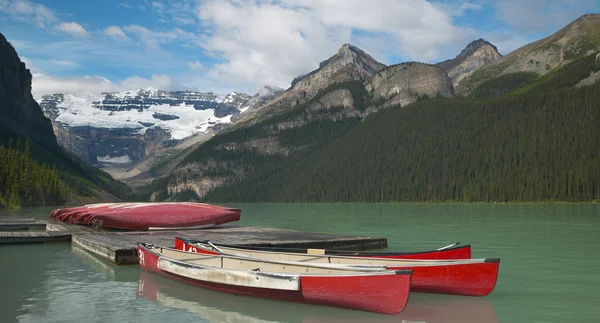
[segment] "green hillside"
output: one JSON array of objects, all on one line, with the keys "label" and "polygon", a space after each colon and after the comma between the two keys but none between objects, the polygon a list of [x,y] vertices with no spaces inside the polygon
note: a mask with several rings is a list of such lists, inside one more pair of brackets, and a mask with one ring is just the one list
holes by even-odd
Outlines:
[{"label": "green hillside", "polygon": [[[248,163],[252,170],[240,181],[211,190],[206,197],[207,201],[274,202],[361,202],[428,201],[500,202],[511,201],[590,201],[600,199],[600,155],[598,147],[600,140],[600,84],[576,89],[572,86],[597,69],[591,55],[539,78],[527,77],[515,80],[516,86],[510,80],[495,85],[498,90],[487,94],[481,89],[478,96],[455,99],[424,100],[403,108],[394,108],[381,111],[368,117],[362,123],[352,119],[329,124],[328,136],[322,137],[320,146],[290,154],[287,158],[271,159]],[[324,131],[317,128],[311,138],[317,137]],[[239,155],[240,161],[253,155]]]},{"label": "green hillside", "polygon": [[[9,207],[48,205],[59,205],[67,203],[81,203],[110,200],[127,199],[131,189],[123,184],[114,180],[110,175],[83,161],[72,153],[59,149],[49,148],[29,138],[11,131],[5,128],[0,128],[0,152],[6,156],[21,156],[14,159],[1,158],[0,167],[4,167],[3,172],[0,176],[0,197],[0,207]],[[25,183],[18,182],[16,188],[19,193],[16,199],[10,197],[14,192],[12,179],[20,177],[15,173],[23,173],[26,169],[34,179]],[[45,185],[50,185],[59,191],[57,195],[47,195]],[[38,181],[39,178],[52,179],[52,184],[45,181]],[[33,184],[35,189],[23,189]],[[38,193],[42,194],[45,198],[37,198]],[[58,179],[58,184],[54,184],[54,179]],[[24,146],[28,142],[28,149]],[[34,191],[33,195],[28,192]]]}]

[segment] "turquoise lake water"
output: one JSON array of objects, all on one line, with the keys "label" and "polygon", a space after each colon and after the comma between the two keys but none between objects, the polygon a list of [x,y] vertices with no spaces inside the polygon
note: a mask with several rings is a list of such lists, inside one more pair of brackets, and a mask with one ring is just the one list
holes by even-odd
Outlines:
[{"label": "turquoise lake water", "polygon": [[[404,312],[395,316],[375,314],[325,307],[256,299],[208,291],[157,276],[143,274],[138,266],[116,266],[67,243],[56,243],[37,245],[0,245],[0,322],[429,322],[600,322],[600,205],[596,204],[227,204],[243,210],[240,224],[350,235],[382,236],[388,238],[389,250],[413,251],[437,248],[455,242],[472,245],[474,258],[501,257],[500,272],[496,289],[486,297],[467,297],[413,293]],[[17,211],[0,211],[0,216],[20,216],[47,219],[52,208],[36,208]]]}]

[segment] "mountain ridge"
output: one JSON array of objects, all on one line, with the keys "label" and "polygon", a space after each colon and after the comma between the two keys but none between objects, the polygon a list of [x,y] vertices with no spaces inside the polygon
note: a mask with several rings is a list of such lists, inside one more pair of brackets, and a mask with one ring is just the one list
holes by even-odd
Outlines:
[{"label": "mountain ridge", "polygon": [[[438,66],[424,63],[408,62],[385,67],[379,63],[373,63],[372,58],[359,48],[345,43],[337,53],[321,63],[318,68],[297,80],[293,87],[259,110],[256,115],[222,131],[195,149],[165,178],[168,192],[154,192],[153,199],[168,198],[168,195],[187,194],[191,192],[200,198],[212,189],[252,174],[254,168],[263,166],[275,160],[284,160],[289,157],[310,152],[329,138],[341,135],[369,115],[385,108],[401,107],[426,97],[454,97],[454,89],[446,72]],[[290,101],[296,94],[309,86],[314,87],[302,93],[304,100]],[[316,87],[314,80],[319,80],[316,84],[326,84],[326,87]]]},{"label": "mountain ridge", "polygon": [[443,68],[447,72],[455,87],[460,83],[460,81],[480,68],[494,62],[503,56],[498,51],[496,46],[481,38],[480,38],[468,44],[454,59],[450,59],[437,63],[437,65]]},{"label": "mountain ridge", "polygon": [[521,73],[533,73],[541,77],[555,68],[568,63],[576,59],[598,50],[600,46],[600,14],[586,14],[573,21],[553,34],[523,46],[506,55],[494,62],[477,70],[462,80],[456,87],[457,95],[468,95],[480,85],[485,82],[503,75]]}]

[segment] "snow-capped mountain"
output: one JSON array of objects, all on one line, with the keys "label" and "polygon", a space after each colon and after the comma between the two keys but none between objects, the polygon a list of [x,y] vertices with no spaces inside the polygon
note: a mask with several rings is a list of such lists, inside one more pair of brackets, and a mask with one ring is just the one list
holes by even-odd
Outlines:
[{"label": "snow-capped mountain", "polygon": [[110,163],[132,163],[160,152],[162,148],[173,145],[182,140],[193,135],[219,130],[223,124],[231,123],[231,118],[257,105],[264,105],[263,100],[252,99],[261,95],[252,96],[238,92],[233,92],[222,97],[212,92],[176,91],[165,91],[152,88],[146,88],[135,91],[127,91],[115,93],[104,93],[99,96],[77,97],[70,94],[56,94],[44,95],[38,102],[47,117],[51,119],[59,144],[93,164]]}]

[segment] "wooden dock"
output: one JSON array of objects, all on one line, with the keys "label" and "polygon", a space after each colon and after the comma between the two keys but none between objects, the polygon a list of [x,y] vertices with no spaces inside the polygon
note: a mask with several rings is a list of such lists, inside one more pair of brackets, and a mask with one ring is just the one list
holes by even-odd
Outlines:
[{"label": "wooden dock", "polygon": [[[137,264],[136,244],[142,242],[165,246],[174,246],[174,237],[180,237],[199,240],[205,240],[232,245],[270,246],[305,248],[321,248],[347,250],[363,250],[382,249],[387,247],[387,239],[379,237],[355,236],[348,236],[259,227],[249,227],[230,225],[223,225],[208,229],[194,230],[136,231],[125,232],[105,231],[100,231],[88,226],[70,225],[64,223],[51,221],[46,222],[42,221],[46,227],[47,231],[18,231],[0,232],[0,244],[15,243],[35,243],[61,241],[70,241],[74,245],[89,252],[118,265],[127,264]],[[8,225],[10,221],[0,218],[0,227],[4,224]],[[40,224],[32,220],[32,229]],[[26,221],[20,223],[22,229]]]},{"label": "wooden dock", "polygon": [[46,230],[46,221],[37,220],[32,218],[20,218],[4,217],[0,219],[0,231],[4,231],[27,230]]}]

